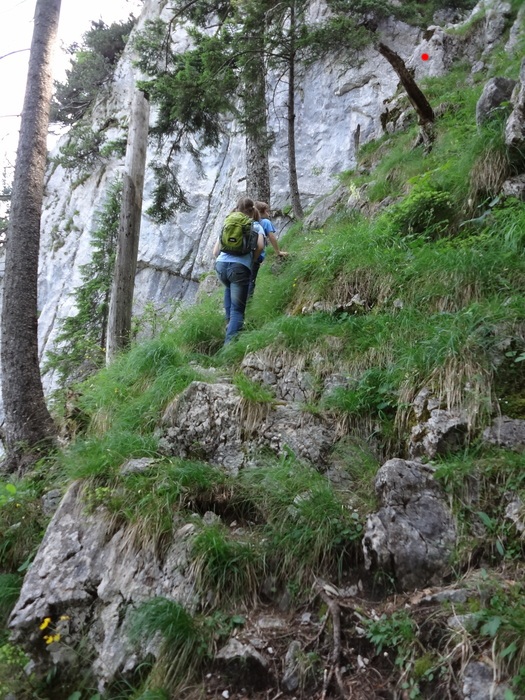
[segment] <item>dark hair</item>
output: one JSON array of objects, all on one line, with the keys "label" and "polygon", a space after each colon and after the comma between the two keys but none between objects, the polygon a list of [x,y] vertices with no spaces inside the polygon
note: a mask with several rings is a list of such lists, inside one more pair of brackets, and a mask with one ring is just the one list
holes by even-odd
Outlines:
[{"label": "dark hair", "polygon": [[260,215],[258,209],[255,207],[254,202],[251,198],[247,197],[242,197],[237,201],[236,210],[240,212],[245,214],[256,221],[260,221]]}]

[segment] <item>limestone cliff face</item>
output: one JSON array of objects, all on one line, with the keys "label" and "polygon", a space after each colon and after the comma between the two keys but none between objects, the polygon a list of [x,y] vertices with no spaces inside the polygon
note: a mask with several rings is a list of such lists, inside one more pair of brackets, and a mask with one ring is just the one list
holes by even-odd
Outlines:
[{"label": "limestone cliff face", "polygon": [[[388,63],[372,49],[363,52],[359,65],[350,65],[340,56],[333,55],[301,72],[297,81],[296,130],[298,176],[303,204],[307,209],[336,186],[338,173],[355,167],[356,159],[354,134],[359,127],[361,144],[382,135],[381,117],[398,88],[398,79]],[[201,275],[212,269],[211,250],[225,215],[245,188],[245,142],[237,124],[231,120],[219,149],[202,151],[203,175],[198,172],[190,155],[181,153],[179,175],[191,205],[191,211],[177,214],[168,224],[158,225],[143,213],[134,305],[138,311],[149,300],[160,306],[172,300],[193,301]],[[78,173],[58,167],[49,169],[43,210],[39,297],[39,328],[41,358],[53,347],[59,319],[75,312],[71,294],[80,281],[80,266],[88,262],[92,254],[90,240],[96,213],[104,203],[109,185],[123,167],[123,159],[114,159],[96,166],[88,178],[79,183]],[[479,32],[467,43],[435,26],[425,33],[400,23],[388,22],[382,26],[382,39],[398,52],[414,70],[416,78],[443,73],[460,54],[475,59],[503,30],[501,23],[511,8],[507,3],[482,0],[475,12],[485,5],[490,6],[494,21],[481,23]],[[137,77],[129,50],[122,58],[112,84],[101,96],[92,113],[92,128],[105,130],[107,141],[123,137],[123,126],[128,120],[133,87]],[[286,148],[286,84],[270,78],[272,99],[269,108],[269,123],[276,136],[270,158],[272,207],[283,208],[289,201]],[[146,0],[138,25],[139,30],[149,18],[170,17],[165,0]],[[321,20],[326,10],[323,0],[313,0],[309,9],[313,20]],[[153,182],[151,168],[147,168],[143,211],[150,205]],[[180,29],[175,38],[182,50],[187,44],[186,34]],[[147,155],[149,166],[160,159],[152,147]],[[48,390],[54,383],[49,374],[45,380]],[[420,60],[423,52],[430,54],[430,61]],[[441,19],[457,21],[458,17],[452,14]],[[64,136],[56,148],[64,144],[68,137]]]}]

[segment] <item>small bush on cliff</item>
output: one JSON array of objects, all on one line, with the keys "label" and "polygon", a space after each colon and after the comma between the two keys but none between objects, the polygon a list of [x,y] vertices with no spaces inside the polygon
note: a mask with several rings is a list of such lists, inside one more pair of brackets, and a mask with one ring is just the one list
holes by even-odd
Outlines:
[{"label": "small bush on cliff", "polygon": [[68,125],[77,122],[87,111],[103,85],[111,78],[115,67],[125,47],[129,34],[135,23],[135,18],[131,15],[127,21],[113,23],[108,26],[103,21],[91,22],[91,29],[84,33],[81,47],[76,42],[69,47],[68,53],[73,56],[70,69],[66,71],[67,80],[63,83],[55,82],[55,94],[52,102],[50,120]]}]

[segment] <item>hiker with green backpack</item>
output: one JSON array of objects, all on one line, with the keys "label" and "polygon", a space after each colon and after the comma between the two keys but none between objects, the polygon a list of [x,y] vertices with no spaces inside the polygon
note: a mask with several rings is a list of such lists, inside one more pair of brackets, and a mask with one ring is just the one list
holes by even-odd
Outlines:
[{"label": "hiker with green backpack", "polygon": [[242,197],[237,203],[236,209],[227,216],[219,238],[214,246],[213,253],[217,258],[215,269],[220,280],[225,287],[224,296],[224,305],[227,324],[225,345],[231,341],[243,327],[245,311],[254,260],[257,260],[264,248],[264,231],[259,223],[260,215],[254,204],[253,200],[247,197]]}]

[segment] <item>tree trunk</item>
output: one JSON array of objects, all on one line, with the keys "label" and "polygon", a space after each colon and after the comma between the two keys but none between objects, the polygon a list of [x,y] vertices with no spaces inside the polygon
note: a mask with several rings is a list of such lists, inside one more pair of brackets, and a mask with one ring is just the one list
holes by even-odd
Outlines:
[{"label": "tree trunk", "polygon": [[4,467],[9,471],[22,470],[41,450],[49,446],[56,431],[45,402],[40,372],[38,352],[37,293],[41,214],[47,153],[47,134],[52,86],[51,62],[53,46],[58,28],[61,0],[37,0],[25,95],[14,176],[11,209],[7,234],[2,319],[2,390],[5,415],[4,433],[7,458]]},{"label": "tree trunk", "polygon": [[[268,135],[266,89],[266,71],[264,59],[264,49],[254,52],[245,68],[244,75],[245,84],[244,95],[244,101],[246,140],[246,189],[248,196],[255,200],[270,202],[269,153],[270,147]],[[249,37],[252,46],[258,46],[264,43],[259,31]]]},{"label": "tree trunk", "polygon": [[133,296],[139,241],[149,122],[149,101],[142,91],[136,90],[132,104],[127,144],[125,170],[123,180],[122,208],[120,217],[114,277],[110,303],[107,338],[106,359],[108,363],[115,357],[118,352],[128,346],[130,341]]},{"label": "tree trunk", "polygon": [[268,151],[266,131],[262,137],[255,134],[246,133],[246,167],[247,171],[246,184],[246,189],[247,193],[252,199],[262,201],[269,203],[271,191],[270,188]]},{"label": "tree trunk", "polygon": [[296,28],[295,15],[295,2],[292,2],[290,8],[290,42],[288,96],[287,121],[288,121],[288,149],[289,181],[290,193],[293,213],[295,218],[302,219],[304,215],[301,203],[298,182],[296,162],[295,131],[295,35]]},{"label": "tree trunk", "polygon": [[250,88],[258,106],[255,118],[247,128],[246,141],[247,193],[252,199],[270,203],[269,152],[269,148],[266,103],[266,74],[263,55],[262,53],[255,58],[258,68],[254,71],[250,71],[252,75],[252,82]]},{"label": "tree trunk", "polygon": [[420,132],[418,143],[424,142],[426,151],[429,151],[434,138],[433,125],[435,120],[435,116],[432,107],[423,93],[415,81],[403,60],[399,55],[387,46],[380,42],[377,46],[379,52],[390,64],[399,77],[401,82],[407,93],[408,97],[418,116],[418,121],[420,128]]}]

